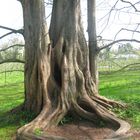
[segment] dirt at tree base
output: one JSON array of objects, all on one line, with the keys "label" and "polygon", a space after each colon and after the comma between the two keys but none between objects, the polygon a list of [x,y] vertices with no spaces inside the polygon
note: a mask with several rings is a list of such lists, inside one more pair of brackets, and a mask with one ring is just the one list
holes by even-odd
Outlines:
[{"label": "dirt at tree base", "polygon": [[[92,123],[87,121],[83,121],[85,122],[77,122],[61,125],[61,126],[50,129],[47,131],[47,135],[51,135],[63,137],[67,138],[69,140],[103,140],[109,136],[110,134],[114,132],[114,127],[113,129],[110,125],[106,127],[98,127]],[[140,140],[140,130],[130,130],[129,134],[130,133],[133,135],[129,138],[124,140]],[[16,135],[14,135],[12,139],[12,140],[16,140]],[[122,140],[124,139],[120,139],[118,140]]]},{"label": "dirt at tree base", "polygon": [[[67,138],[69,140],[103,140],[108,137],[108,136],[114,132],[114,128],[111,128],[111,126],[105,127],[98,127],[92,123],[90,122],[84,121],[86,122],[79,122],[67,124],[62,125],[58,127],[50,129],[47,133],[49,135],[51,135],[63,137]],[[129,140],[140,140],[140,132],[136,132],[133,134],[135,134],[133,138]]]},{"label": "dirt at tree base", "polygon": [[67,138],[70,140],[101,140],[103,139],[113,132],[114,131],[108,128],[98,128],[92,127],[92,125],[91,124],[87,126],[87,124],[83,124],[85,123],[77,125],[75,124],[68,124],[58,127],[54,128],[56,129],[49,130],[48,134],[51,135],[59,136]]}]

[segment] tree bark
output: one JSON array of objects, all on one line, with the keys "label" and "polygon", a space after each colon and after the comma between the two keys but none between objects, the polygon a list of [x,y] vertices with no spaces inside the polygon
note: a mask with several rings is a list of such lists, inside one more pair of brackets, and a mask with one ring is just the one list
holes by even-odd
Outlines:
[{"label": "tree bark", "polygon": [[[33,121],[26,125],[20,128],[17,133],[17,139],[25,140],[26,139],[47,139],[45,134],[47,130],[51,127],[57,126],[64,116],[65,116],[69,113],[73,114],[74,113],[83,118],[90,120],[94,122],[100,119],[107,121],[120,126],[118,130],[116,131],[116,135],[124,134],[130,128],[128,123],[121,120],[114,116],[112,112],[110,112],[108,108],[115,104],[114,103],[98,96],[98,91],[93,80],[91,75],[89,53],[89,49],[86,43],[81,22],[80,0],[54,0],[53,7],[52,17],[50,29],[50,36],[52,43],[50,47],[49,40],[45,24],[44,15],[44,11],[43,0],[23,0],[24,22],[25,33],[24,31],[25,38],[25,96],[25,100],[24,109],[29,111],[34,112],[38,115]],[[37,137],[34,132],[37,129],[41,130],[43,133],[41,137]],[[51,138],[54,136],[48,136]]]},{"label": "tree bark", "polygon": [[89,37],[88,41],[89,51],[90,67],[91,75],[94,80],[94,84],[95,82],[97,89],[98,87],[98,71],[97,64],[98,52],[99,54],[97,44],[96,25],[96,11],[95,13],[96,9],[96,0],[89,0],[87,1],[88,17],[88,37]]},{"label": "tree bark", "polygon": [[50,53],[48,32],[45,20],[45,12],[44,5],[42,0],[33,0],[27,1],[29,0],[23,0],[22,3],[23,8],[24,24],[25,45],[25,101],[24,106],[25,110],[32,112],[36,114],[40,113],[41,110],[47,99],[44,98],[45,95],[47,91],[47,81],[50,73],[49,58]]}]

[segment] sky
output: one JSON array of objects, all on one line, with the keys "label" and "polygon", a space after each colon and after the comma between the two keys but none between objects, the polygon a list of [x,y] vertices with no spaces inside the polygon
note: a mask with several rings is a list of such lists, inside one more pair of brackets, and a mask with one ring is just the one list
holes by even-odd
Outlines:
[{"label": "sky", "polygon": [[9,26],[9,27],[18,29],[19,28],[22,26],[23,26],[22,15],[22,8],[20,3],[16,0],[0,0],[0,25]]},{"label": "sky", "polygon": [[[112,10],[111,16],[109,13],[108,15],[111,8],[116,2],[118,0],[99,0],[96,2],[97,8],[96,14],[97,24],[97,35],[109,40],[115,39],[114,38],[116,34],[121,28],[125,28],[132,29],[136,28],[138,26],[134,23],[139,23],[140,17],[140,12],[138,12],[136,13],[133,8],[125,8],[120,12],[116,10]],[[16,29],[19,29],[23,27],[23,18],[21,3],[16,0],[0,0],[0,25],[1,25]],[[84,27],[86,32],[87,27],[86,8],[86,0],[82,0],[82,14]],[[116,38],[119,39],[124,37],[130,39],[132,38],[132,34],[133,33],[124,31],[120,33],[119,33]],[[115,9],[119,9],[121,8],[131,6],[128,4],[122,3],[120,0],[116,5]],[[0,40],[0,44],[15,36],[12,35],[7,38]],[[0,36],[7,32],[7,30],[0,29]],[[139,34],[134,34],[133,37],[137,39],[139,38]],[[50,12],[50,6],[46,11],[46,12],[49,16]],[[137,0],[129,0],[129,1],[134,3],[139,1]],[[139,4],[135,5],[140,9],[140,5]],[[109,21],[108,25],[107,22],[107,21]],[[109,15],[110,15],[110,19],[109,16]]]},{"label": "sky", "polygon": [[[22,9],[20,2],[19,2],[16,0],[0,0],[0,25],[3,26],[9,27],[15,29],[19,29],[23,27]],[[13,39],[12,38],[17,36],[13,35],[15,36],[11,35],[13,36],[8,36],[8,39],[7,38],[2,39],[0,40],[0,44],[1,44],[6,41],[6,42],[10,40],[9,39]],[[1,36],[6,33],[10,31],[8,31],[3,29],[0,29],[0,36]]]},{"label": "sky", "polygon": [[[128,6],[130,6],[130,4],[127,4],[120,1],[116,4],[115,8],[116,10],[112,10],[111,14],[107,14],[111,11],[110,10],[115,4],[117,0],[106,0],[99,2],[97,5],[97,24],[98,33],[100,36],[100,34],[104,28],[105,27],[106,27],[104,31],[101,35],[105,37],[106,35],[108,39],[109,38],[115,37],[116,34],[121,28],[134,29],[137,27],[137,24],[134,23],[140,23],[140,12],[135,12],[134,8]],[[117,36],[119,40],[119,38],[124,38],[124,36],[130,39],[132,38],[132,32],[128,32],[124,31],[126,32],[120,32],[122,33]],[[138,0],[126,0],[134,3],[138,2]],[[137,4],[136,6],[139,10],[140,8],[140,4]],[[109,21],[108,26],[106,26],[108,19]],[[117,9],[122,9],[121,11],[120,11]],[[130,8],[125,8],[123,7],[128,7]],[[137,35],[134,36],[137,38]],[[106,16],[105,17],[105,18],[102,17]]]}]

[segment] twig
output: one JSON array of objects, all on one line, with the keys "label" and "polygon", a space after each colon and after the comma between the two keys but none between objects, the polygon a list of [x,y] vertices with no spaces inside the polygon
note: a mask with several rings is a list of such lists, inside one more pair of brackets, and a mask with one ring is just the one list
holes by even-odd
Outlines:
[{"label": "twig", "polygon": [[0,39],[1,39],[13,33],[18,33],[24,35],[24,30],[22,29],[18,29],[18,30],[7,27],[3,26],[0,26],[0,28],[7,30],[10,30],[10,32],[5,34],[0,37]]},{"label": "twig", "polygon": [[1,36],[0,35],[0,39],[1,39],[13,33],[14,32],[9,32],[5,34]]},{"label": "twig", "polygon": [[107,21],[105,24],[104,28],[102,30],[99,34],[102,34],[103,32],[106,28],[107,27],[110,20],[111,14],[113,10],[114,10],[116,6],[119,1],[120,0],[117,0],[111,9],[105,16],[100,19],[100,21],[106,17],[107,16],[108,16]]},{"label": "twig", "polygon": [[118,39],[120,40],[116,40],[100,48],[98,48],[98,51],[100,51],[113,45],[120,42],[135,42],[140,43],[140,41],[135,39]]},{"label": "twig", "polygon": [[6,48],[0,49],[0,52],[5,51],[16,46],[24,47],[26,45],[19,44],[16,44],[12,45]]},{"label": "twig", "polygon": [[[137,31],[138,26],[135,30],[132,30],[133,29],[121,28],[116,34],[114,38],[114,41],[116,39],[117,36],[121,31],[129,31],[129,32],[133,32],[133,33],[140,33],[140,31]],[[139,26],[139,25],[138,25]]]},{"label": "twig", "polygon": [[125,69],[130,66],[136,65],[140,65],[140,63],[131,63],[133,64],[129,64],[116,71],[116,72],[121,71]]},{"label": "twig", "polygon": [[24,72],[24,70],[8,70],[4,71],[1,71],[0,74],[7,72]]},{"label": "twig", "polygon": [[135,11],[136,12],[140,12],[140,10],[139,10],[134,6],[137,4],[133,4],[129,1],[123,0],[120,0],[123,2],[131,5],[131,7],[133,7]]},{"label": "twig", "polygon": [[0,61],[0,64],[9,63],[13,63],[11,62],[15,63],[17,62],[18,63],[25,63],[25,61],[24,60],[16,59],[8,59]]}]

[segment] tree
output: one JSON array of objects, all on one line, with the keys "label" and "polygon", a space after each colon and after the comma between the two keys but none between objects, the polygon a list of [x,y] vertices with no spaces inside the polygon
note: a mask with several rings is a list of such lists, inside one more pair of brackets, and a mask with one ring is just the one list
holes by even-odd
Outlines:
[{"label": "tree", "polygon": [[[129,130],[130,126],[128,123],[117,118],[113,113],[109,111],[109,107],[120,104],[116,102],[108,100],[98,95],[98,91],[94,82],[94,76],[92,76],[92,68],[91,62],[94,56],[89,52],[89,48],[86,43],[81,22],[80,0],[53,0],[53,7],[51,23],[49,32],[50,36],[50,40],[49,38],[48,31],[45,20],[45,15],[44,0],[21,0],[22,6],[23,6],[24,24],[25,50],[25,101],[23,107],[26,111],[34,112],[37,116],[33,121],[19,129],[17,135],[17,139],[37,139],[37,135],[34,135],[34,131],[37,129],[44,131],[48,130],[50,127],[58,125],[59,121],[70,112],[71,116],[73,113],[79,116],[87,119],[94,122],[98,120],[98,119],[102,119],[113,124],[119,125],[119,127],[115,134],[116,135],[123,134]],[[44,139],[49,137],[42,134],[40,139]],[[96,27],[92,27],[93,30]]]},{"label": "tree", "polygon": [[89,42],[88,40],[89,44],[88,43],[89,48],[89,52],[90,66],[91,75],[93,79],[97,89],[98,87],[98,76],[97,63],[97,59],[99,51],[98,52],[97,42],[96,27],[96,20],[95,16],[96,18],[95,10],[96,12],[95,0],[89,0],[87,1],[88,17],[88,34],[89,40],[88,38]]},{"label": "tree", "polygon": [[24,52],[23,48],[24,50],[23,46],[24,47],[23,43],[20,42],[22,41],[14,40],[10,43],[11,45],[9,46],[9,43],[6,43],[2,44],[2,48],[0,50],[0,64],[12,62],[15,62],[24,63]]}]

